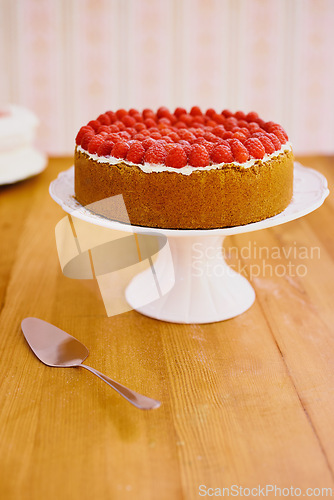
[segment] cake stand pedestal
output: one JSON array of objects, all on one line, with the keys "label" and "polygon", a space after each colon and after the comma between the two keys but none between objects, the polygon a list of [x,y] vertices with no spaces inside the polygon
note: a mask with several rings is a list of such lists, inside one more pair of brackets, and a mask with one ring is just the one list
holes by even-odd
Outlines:
[{"label": "cake stand pedestal", "polygon": [[[152,233],[167,236],[170,252],[159,252],[156,262],[149,268],[133,278],[126,290],[126,299],[132,308],[143,314],[156,319],[179,323],[209,323],[225,320],[236,316],[247,310],[255,301],[255,293],[249,281],[233,270],[226,262],[221,251],[224,237],[236,234],[250,232],[275,226],[301,217],[318,208],[329,194],[325,177],[317,171],[295,163],[293,198],[290,204],[282,213],[263,221],[235,227],[209,230],[189,230],[151,229]],[[50,184],[50,195],[67,212],[73,216],[104,227],[141,234],[150,232],[150,228],[129,225],[107,219],[89,211],[74,199],[74,167],[63,173]],[[158,290],[170,290],[163,294]],[[152,271],[156,280],[152,281]]]}]

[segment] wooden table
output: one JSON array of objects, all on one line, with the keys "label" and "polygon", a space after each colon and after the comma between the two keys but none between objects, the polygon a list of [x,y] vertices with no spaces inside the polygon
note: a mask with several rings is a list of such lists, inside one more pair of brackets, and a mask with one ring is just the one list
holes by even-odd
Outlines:
[{"label": "wooden table", "polygon": [[[252,249],[241,258],[242,270],[251,280],[257,295],[256,303],[245,313],[228,321],[205,325],[182,325],[159,322],[132,311],[107,318],[97,283],[92,280],[73,280],[63,276],[59,264],[54,235],[55,225],[65,214],[48,195],[49,182],[71,165],[72,158],[52,159],[44,174],[0,190],[1,257],[0,264],[0,402],[0,498],[8,500],[52,499],[111,499],[162,500],[195,499],[233,485],[246,488],[271,485],[281,488],[334,488],[334,328],[333,298],[334,294],[334,202],[331,194],[320,209],[298,220],[279,227],[227,238],[224,247],[241,249],[250,244]],[[146,412],[135,409],[102,382],[82,369],[52,369],[40,363],[27,346],[20,329],[20,321],[27,316],[36,316],[53,323],[84,342],[90,349],[89,364],[133,389],[161,400],[163,404],[159,410]],[[299,159],[305,164],[326,174],[330,188],[334,180],[334,157],[307,157]],[[264,265],[254,249],[269,248]],[[236,259],[235,252],[231,251],[231,262]]]}]

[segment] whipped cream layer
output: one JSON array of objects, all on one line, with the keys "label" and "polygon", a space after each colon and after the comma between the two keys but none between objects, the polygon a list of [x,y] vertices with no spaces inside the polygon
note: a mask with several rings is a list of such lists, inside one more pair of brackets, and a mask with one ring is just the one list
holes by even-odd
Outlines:
[{"label": "whipped cream layer", "polygon": [[167,171],[177,173],[184,175],[189,175],[196,171],[201,171],[225,168],[230,165],[236,165],[242,168],[250,168],[257,162],[265,162],[280,155],[282,153],[288,151],[292,151],[292,147],[290,142],[286,142],[280,149],[271,154],[265,154],[261,160],[257,159],[250,159],[246,162],[242,163],[235,162],[229,163],[212,164],[205,167],[195,167],[188,165],[178,169],[161,164],[154,164],[148,163],[140,164],[136,164],[123,159],[116,158],[111,156],[99,156],[96,154],[92,154],[85,150],[81,146],[77,146],[77,151],[85,154],[90,158],[98,163],[107,163],[111,165],[125,164],[131,166],[136,166],[146,173],[155,173]]}]

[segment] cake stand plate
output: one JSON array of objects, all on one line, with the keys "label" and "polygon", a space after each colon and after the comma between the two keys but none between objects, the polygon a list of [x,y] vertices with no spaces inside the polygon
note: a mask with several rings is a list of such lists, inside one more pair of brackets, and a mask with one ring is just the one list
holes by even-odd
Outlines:
[{"label": "cake stand plate", "polygon": [[[154,229],[126,224],[111,220],[90,211],[77,202],[74,196],[74,167],[60,174],[50,185],[50,195],[64,210],[73,216],[91,223],[112,229],[134,233],[157,234],[167,236],[173,264],[165,252],[160,252],[154,266],[154,271],[159,280],[159,290],[170,290],[164,294],[159,294],[159,298],[153,301],[144,301],[143,296],[151,296],[152,278],[152,269],[149,268],[133,278],[126,290],[126,298],[131,307],[141,313],[156,319],[178,323],[210,323],[225,320],[236,316],[247,310],[255,301],[255,292],[248,280],[229,267],[220,251],[225,236],[255,231],[279,225],[301,217],[320,207],[329,193],[326,178],[318,172],[295,162],[293,196],[291,203],[282,213],[262,221],[245,225],[219,229],[193,230]],[[172,276],[174,283],[171,289],[169,285]]]}]

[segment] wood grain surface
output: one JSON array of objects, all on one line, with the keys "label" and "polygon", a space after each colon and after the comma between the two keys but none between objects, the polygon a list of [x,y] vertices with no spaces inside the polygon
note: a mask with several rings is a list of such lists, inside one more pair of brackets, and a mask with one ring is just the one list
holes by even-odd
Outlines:
[{"label": "wood grain surface", "polygon": [[[203,325],[180,325],[156,321],[132,311],[114,317],[107,317],[96,280],[71,280],[61,274],[53,231],[65,212],[49,197],[48,186],[58,172],[71,166],[72,158],[52,159],[46,171],[37,177],[0,189],[0,498],[7,500],[63,499],[172,500],[201,498],[199,487],[222,489],[234,485],[246,488],[273,485],[279,488],[334,488],[334,304],[334,202],[331,194],[321,208],[299,220],[274,228],[226,238],[224,245],[231,264],[239,265],[256,290],[257,300],[246,313],[225,322]],[[87,363],[127,386],[162,401],[161,409],[148,412],[138,411],[91,374],[80,368],[49,368],[38,361],[28,347],[20,329],[20,321],[27,316],[37,316],[67,331],[88,346],[90,353]],[[317,169],[327,176],[330,189],[334,180],[334,158],[318,157],[298,158],[303,164]]]}]

